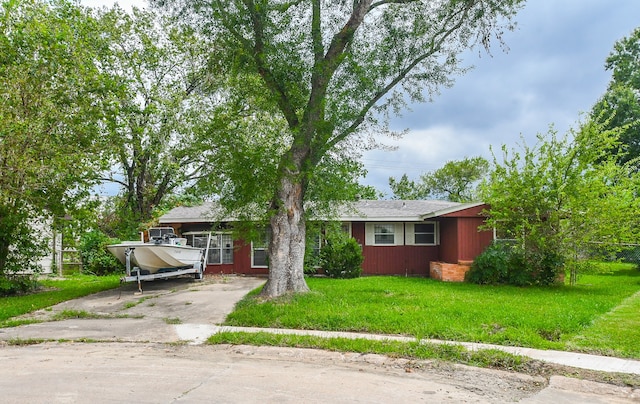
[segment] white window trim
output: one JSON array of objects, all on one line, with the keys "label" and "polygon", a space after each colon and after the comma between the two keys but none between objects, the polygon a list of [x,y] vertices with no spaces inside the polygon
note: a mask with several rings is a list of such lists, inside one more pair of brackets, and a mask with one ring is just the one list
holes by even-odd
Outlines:
[{"label": "white window trim", "polygon": [[352,222],[342,222],[341,224],[341,228],[342,226],[346,226],[346,233],[351,237],[353,237],[352,226]]},{"label": "white window trim", "polygon": [[[366,222],[365,225],[365,245],[374,246],[396,246],[404,244],[404,223],[400,222]],[[394,243],[390,244],[375,244],[375,225],[392,225],[394,229]]]},{"label": "white window trim", "polygon": [[[406,231],[406,245],[431,246],[440,245],[440,239],[439,222],[431,221],[424,221],[426,222],[406,223],[405,227]],[[434,238],[434,243],[415,243],[415,224],[433,224],[435,233]]]},{"label": "white window trim", "polygon": [[[250,264],[251,268],[268,268],[268,265],[254,265],[254,253],[255,249],[254,246],[254,242],[252,239],[251,244]],[[267,236],[266,245],[262,248],[259,249],[265,251],[266,258],[268,259],[268,252],[267,254],[268,247],[268,243],[269,245],[271,235],[270,234],[270,228],[267,227],[264,231],[267,232]]]},{"label": "white window trim", "polygon": [[[268,268],[268,265],[255,265],[254,262],[254,253],[255,249],[254,248],[254,244],[252,240],[251,245],[251,268]],[[260,250],[264,250],[266,253],[266,251],[268,248],[269,247],[265,247],[260,249]]]}]

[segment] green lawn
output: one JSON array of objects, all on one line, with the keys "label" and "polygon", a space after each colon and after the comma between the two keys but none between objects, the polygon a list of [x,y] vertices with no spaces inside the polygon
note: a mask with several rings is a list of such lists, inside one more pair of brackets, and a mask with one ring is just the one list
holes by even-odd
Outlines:
[{"label": "green lawn", "polygon": [[423,278],[367,277],[348,280],[309,278],[308,284],[312,291],[307,294],[263,302],[255,298],[256,290],[237,305],[236,310],[227,317],[226,325],[329,330],[408,335],[420,338],[433,338],[457,341],[481,342],[549,349],[574,350],[603,353],[640,359],[638,316],[640,305],[640,294],[633,297],[640,289],[640,272],[629,265],[614,265],[611,273],[581,275],[576,286],[531,287],[483,286],[460,283],[445,283]]},{"label": "green lawn", "polygon": [[120,275],[102,276],[98,277],[89,275],[75,275],[60,279],[42,278],[39,282],[41,288],[38,292],[22,296],[0,297],[0,327],[13,326],[25,323],[25,321],[11,320],[11,318],[17,316],[48,307],[52,306],[58,303],[94,293],[104,290],[116,288],[119,284]]},{"label": "green lawn", "polygon": [[[640,359],[640,271],[628,265],[609,265],[611,272],[580,276],[577,286],[534,287],[482,286],[459,283],[445,283],[422,278],[382,277],[368,277],[346,280],[311,278],[307,280],[312,292],[265,302],[256,298],[258,289],[241,301],[227,319],[226,325],[330,330],[393,334],[458,341],[480,342],[541,348],[583,351]],[[12,326],[26,322],[12,317],[51,306],[57,303],[119,286],[119,275],[101,277],[77,275],[60,280],[43,278],[40,283],[44,287],[40,292],[24,296],[0,298],[0,326]]]}]

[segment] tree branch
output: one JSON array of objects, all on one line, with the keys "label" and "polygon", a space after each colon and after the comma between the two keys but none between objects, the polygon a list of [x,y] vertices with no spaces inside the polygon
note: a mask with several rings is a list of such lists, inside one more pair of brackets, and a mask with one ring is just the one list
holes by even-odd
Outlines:
[{"label": "tree branch", "polygon": [[116,178],[110,177],[98,177],[97,180],[102,181],[104,181],[114,183],[121,185],[126,188],[127,186],[128,188],[128,184],[123,181],[115,179]]},{"label": "tree branch", "polygon": [[410,3],[418,1],[419,0],[382,0],[375,3],[371,4],[369,11],[370,11],[380,6],[382,6],[388,4],[397,4]]},{"label": "tree branch", "polygon": [[253,0],[243,0],[248,10],[251,19],[254,36],[253,56],[258,72],[263,79],[269,90],[276,96],[276,100],[288,123],[290,128],[294,128],[299,126],[299,122],[295,108],[292,104],[288,96],[285,88],[274,76],[265,59],[264,26],[264,22],[261,17],[261,11],[257,10]]},{"label": "tree branch", "polygon": [[[321,20],[321,0],[312,0],[312,14],[311,35],[313,44],[314,56],[314,62],[316,68],[319,62],[320,63],[323,57],[324,50],[322,45]],[[314,75],[318,74],[317,69],[314,69],[313,73]]]},{"label": "tree branch", "polygon": [[[400,82],[420,63],[440,50],[443,43],[449,37],[458,29],[462,26],[473,3],[467,3],[462,9],[452,14],[443,22],[442,27],[434,36],[428,47],[428,51],[422,54],[417,57],[403,69],[385,86],[376,93],[373,96],[360,111],[351,125],[328,142],[325,150],[329,150],[338,143],[357,130],[360,124],[363,122],[366,115],[375,104],[387,94]],[[456,16],[459,21],[449,28],[446,28],[449,22],[453,20]],[[411,0],[405,1],[400,0],[397,2],[408,2]]]},{"label": "tree branch", "polygon": [[[315,61],[312,75],[311,92],[303,120],[305,124],[305,135],[309,144],[313,135],[318,133],[318,123],[324,122],[324,107],[323,102],[325,98],[329,82],[342,61],[347,48],[352,41],[358,28],[362,23],[369,9],[372,0],[365,0],[355,3],[350,18],[340,30],[333,37],[324,57],[319,54],[322,50],[320,19],[320,0],[314,0],[312,35],[314,42],[314,49]],[[313,154],[319,156],[318,151],[314,150]],[[325,128],[325,132],[329,129]]]}]

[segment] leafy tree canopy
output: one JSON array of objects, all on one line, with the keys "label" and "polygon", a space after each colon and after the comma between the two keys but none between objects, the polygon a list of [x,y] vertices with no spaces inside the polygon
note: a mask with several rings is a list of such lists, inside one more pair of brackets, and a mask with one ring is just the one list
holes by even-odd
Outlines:
[{"label": "leafy tree canopy", "polygon": [[118,86],[107,113],[103,130],[105,155],[117,163],[108,167],[102,179],[119,184],[122,192],[116,199],[115,213],[121,224],[113,223],[116,234],[126,237],[139,230],[138,226],[151,220],[154,208],[161,205],[166,197],[177,192],[189,192],[197,180],[206,176],[211,170],[208,160],[216,149],[205,132],[216,118],[221,101],[217,71],[208,72],[210,44],[195,35],[192,30],[181,30],[152,11],[133,8],[131,15],[116,6],[109,10],[102,10],[99,15],[103,36],[109,45],[101,55],[102,69]]},{"label": "leafy tree canopy", "polygon": [[487,175],[489,168],[489,162],[481,157],[466,158],[459,161],[449,161],[442,168],[421,175],[419,182],[410,181],[405,173],[399,181],[390,176],[389,183],[395,199],[442,199],[457,202],[469,202],[478,200],[477,187],[482,179]]},{"label": "leafy tree canopy", "polygon": [[620,161],[624,163],[640,157],[640,28],[636,28],[629,36],[615,43],[613,51],[606,60],[605,69],[612,71],[612,78],[606,92],[593,108],[591,116],[609,129],[616,128],[622,128],[620,139],[622,144],[611,152],[619,154]]},{"label": "leafy tree canopy", "polygon": [[83,9],[63,0],[47,1],[19,1],[0,1],[0,80],[3,84],[0,88],[0,164],[2,168],[0,179],[0,275],[17,270],[32,269],[46,242],[42,237],[34,237],[32,227],[39,221],[43,222],[35,229],[41,232],[50,225],[50,220],[75,215],[94,181],[97,162],[96,136],[110,82],[100,73],[95,61],[103,43],[96,21]]},{"label": "leafy tree canopy", "polygon": [[[375,143],[373,134],[391,134],[387,124],[388,114],[400,112],[407,101],[424,101],[437,93],[440,87],[451,85],[453,76],[463,72],[458,56],[463,51],[478,44],[487,47],[494,36],[500,37],[503,30],[511,27],[511,20],[522,2],[518,0],[422,1],[325,0],[297,1],[238,0],[230,1],[156,0],[151,3],[175,10],[175,15],[219,46],[220,54],[233,74],[259,78],[254,89],[267,103],[267,111],[275,110],[285,129],[278,133],[277,150],[258,171],[268,173],[263,185],[267,190],[272,236],[269,247],[270,278],[262,292],[267,297],[308,290],[303,275],[306,212],[304,202],[310,200],[312,184],[321,179],[322,168],[339,156],[358,157],[358,151]],[[248,170],[255,172],[261,161],[247,164]],[[352,192],[333,192],[327,196],[349,196]],[[262,190],[255,191],[262,198]]]}]

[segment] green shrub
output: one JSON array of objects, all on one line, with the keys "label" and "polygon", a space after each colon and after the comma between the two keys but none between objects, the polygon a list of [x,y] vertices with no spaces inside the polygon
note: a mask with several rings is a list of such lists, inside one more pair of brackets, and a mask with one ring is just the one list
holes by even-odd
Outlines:
[{"label": "green shrub", "polygon": [[465,276],[465,281],[477,284],[501,284],[506,282],[507,276],[509,270],[510,252],[510,248],[507,244],[501,243],[493,243],[482,253],[475,259],[470,269]]},{"label": "green shrub", "polygon": [[534,268],[533,277],[536,284],[545,285],[550,285],[557,282],[559,273],[564,269],[565,258],[562,255],[553,251],[547,251],[534,255],[532,262],[531,262]]},{"label": "green shrub", "polygon": [[118,272],[123,270],[123,266],[106,248],[107,245],[117,243],[117,240],[110,238],[99,230],[93,230],[82,235],[80,239],[80,243],[79,247],[84,271],[90,272],[96,275],[104,275]]},{"label": "green shrub", "polygon": [[320,243],[321,238],[320,231],[312,226],[307,226],[307,237],[305,245],[305,250],[304,265],[303,270],[305,275],[316,275],[318,267],[320,267],[320,251],[318,247]]},{"label": "green shrub", "polygon": [[355,239],[339,231],[330,235],[327,239],[327,243],[322,248],[320,254],[320,262],[323,269],[328,276],[334,278],[356,278],[360,276],[362,272],[361,264],[364,260],[361,247]]},{"label": "green shrub", "polygon": [[9,296],[21,294],[29,292],[37,288],[37,282],[33,275],[22,275],[12,274],[0,277],[0,296]]},{"label": "green shrub", "polygon": [[550,285],[557,281],[559,272],[563,269],[564,259],[560,254],[552,251],[537,251],[525,250],[517,246],[513,246],[503,243],[494,243],[478,256],[465,276],[466,281],[478,284],[507,284],[519,286],[536,285]]}]

